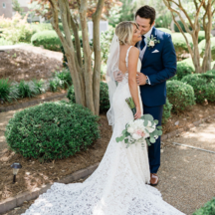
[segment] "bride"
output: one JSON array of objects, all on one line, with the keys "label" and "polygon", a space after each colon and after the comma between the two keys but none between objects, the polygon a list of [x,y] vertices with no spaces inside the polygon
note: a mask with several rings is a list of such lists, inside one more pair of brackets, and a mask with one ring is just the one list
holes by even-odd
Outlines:
[{"label": "bride", "polygon": [[[150,176],[146,142],[144,148],[139,144],[133,144],[127,148],[124,142],[116,143],[116,137],[120,136],[122,131],[125,127],[126,123],[134,119],[132,112],[125,101],[126,98],[132,97],[136,106],[136,110],[135,119],[140,118],[143,112],[141,104],[139,89],[136,82],[136,72],[140,71],[141,63],[139,59],[139,50],[134,45],[142,39],[137,25],[133,22],[122,22],[117,26],[111,46],[107,69],[107,80],[109,87],[109,92],[111,107],[108,113],[108,119],[113,128],[113,134],[103,158],[95,172],[86,180],[82,183],[75,183],[66,185],[58,183],[54,183],[48,191],[40,196],[35,202],[25,213],[25,215],[120,215],[182,215],[182,213],[164,201],[162,199],[160,192],[155,188],[149,185]],[[116,85],[115,79],[116,75],[119,70],[123,73],[123,81]]]}]

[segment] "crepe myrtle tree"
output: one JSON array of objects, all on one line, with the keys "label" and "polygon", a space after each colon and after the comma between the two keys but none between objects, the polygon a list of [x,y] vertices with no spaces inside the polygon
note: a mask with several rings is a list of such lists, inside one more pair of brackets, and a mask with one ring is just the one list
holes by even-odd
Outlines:
[{"label": "crepe myrtle tree", "polygon": [[[37,11],[37,15],[41,15],[51,22],[53,27],[60,39],[68,61],[68,66],[73,80],[76,103],[80,104],[90,109],[95,114],[99,115],[99,104],[100,78],[101,62],[100,39],[100,20],[103,13],[106,13],[115,2],[106,0],[31,0],[31,3],[36,2],[42,7]],[[93,45],[91,50],[89,42],[87,21],[88,17],[92,18],[93,24]],[[59,20],[61,20],[63,28],[63,32],[60,31],[59,24]],[[81,30],[83,44],[80,43],[79,30]],[[48,9],[46,13],[41,14],[40,11],[44,12],[44,8]],[[75,42],[73,43],[71,36],[74,35]],[[92,55],[92,50],[94,54],[94,58]]]},{"label": "crepe myrtle tree", "polygon": [[[211,69],[211,42],[210,37],[212,26],[212,21],[215,10],[214,8],[215,0],[190,0],[182,4],[182,0],[163,0],[164,3],[170,11],[174,22],[180,31],[183,35],[186,41],[190,55],[191,55],[193,63],[195,67],[196,73],[203,73]],[[205,45],[205,54],[204,52],[202,67],[200,61],[200,55],[198,45],[198,35],[201,27],[204,29],[206,42]],[[190,46],[188,39],[177,20],[177,17],[182,22],[184,26],[186,31],[192,36],[193,47]],[[191,11],[190,9],[186,8],[191,5],[195,8]]]}]

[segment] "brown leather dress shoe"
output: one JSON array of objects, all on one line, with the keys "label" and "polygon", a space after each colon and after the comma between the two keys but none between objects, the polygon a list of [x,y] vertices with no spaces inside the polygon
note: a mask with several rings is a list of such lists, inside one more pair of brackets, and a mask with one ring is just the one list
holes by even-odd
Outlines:
[{"label": "brown leather dress shoe", "polygon": [[159,178],[158,178],[157,174],[153,173],[152,175],[151,173],[150,185],[153,186],[157,186],[159,182]]}]

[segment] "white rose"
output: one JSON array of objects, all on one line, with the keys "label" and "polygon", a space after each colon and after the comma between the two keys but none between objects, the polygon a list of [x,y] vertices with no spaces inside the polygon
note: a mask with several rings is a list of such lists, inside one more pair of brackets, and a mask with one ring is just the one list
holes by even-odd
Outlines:
[{"label": "white rose", "polygon": [[158,136],[156,135],[153,137],[156,139],[158,139]]},{"label": "white rose", "polygon": [[130,127],[126,130],[131,134],[135,133],[134,132],[134,129],[131,127]]},{"label": "white rose", "polygon": [[141,138],[141,136],[135,133],[133,134],[132,135],[133,139],[137,140]]},{"label": "white rose", "polygon": [[149,43],[149,45],[153,47],[155,45],[154,41],[151,40]]},{"label": "white rose", "polygon": [[147,126],[146,128],[151,134],[155,129],[155,125],[154,125],[151,127]]}]

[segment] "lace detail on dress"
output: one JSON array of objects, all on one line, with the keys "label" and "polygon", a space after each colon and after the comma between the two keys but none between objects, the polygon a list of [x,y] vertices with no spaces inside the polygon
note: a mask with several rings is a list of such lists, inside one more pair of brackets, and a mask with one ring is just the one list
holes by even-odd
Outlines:
[{"label": "lace detail on dress", "polygon": [[130,93],[128,83],[126,82],[120,82],[113,96],[113,107],[115,119],[115,124],[112,136],[105,153],[98,167],[90,177],[82,183],[66,184],[54,183],[52,187],[45,193],[39,196],[39,198],[30,207],[25,213],[25,215],[99,215],[184,215],[182,213],[170,205],[163,201],[160,192],[156,189],[148,185],[150,178],[149,165],[148,161],[147,146],[143,149],[141,144],[135,144],[127,148],[124,142],[117,143],[115,139],[120,136],[122,131],[125,127],[126,123],[133,120],[133,115],[130,109],[124,100],[131,96]]}]

